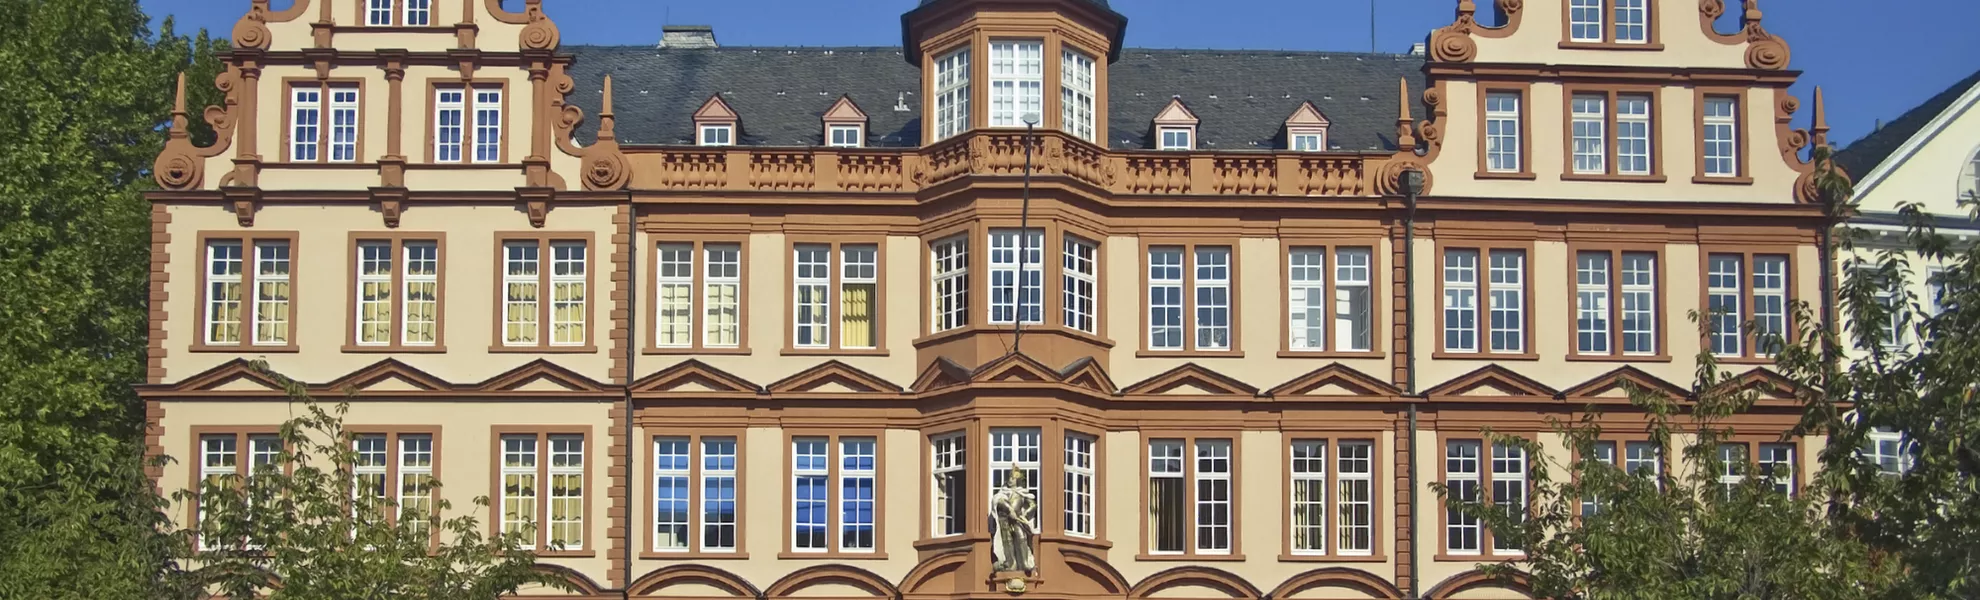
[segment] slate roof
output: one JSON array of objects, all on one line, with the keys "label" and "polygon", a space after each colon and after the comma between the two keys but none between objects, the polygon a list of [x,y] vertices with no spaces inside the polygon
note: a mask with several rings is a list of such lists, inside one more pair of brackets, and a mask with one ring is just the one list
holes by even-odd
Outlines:
[{"label": "slate roof", "polygon": [[[692,114],[716,92],[739,114],[743,128],[738,142],[746,145],[823,146],[821,117],[841,95],[849,95],[870,118],[868,146],[913,147],[920,146],[920,71],[905,62],[899,47],[729,47],[705,49],[616,46],[564,46],[576,58],[571,70],[576,87],[567,100],[584,109],[588,121],[577,137],[587,144],[594,135],[604,75],[614,77],[616,133],[621,144],[662,145],[693,143]],[[1233,50],[1127,49],[1109,68],[1109,146],[1118,149],[1152,148],[1152,118],[1177,96],[1200,118],[1198,147],[1221,150],[1266,150],[1284,148],[1283,124],[1303,101],[1310,101],[1331,121],[1329,145],[1336,151],[1393,150],[1399,79],[1409,79],[1412,94],[1423,90],[1423,57],[1392,54]]]},{"label": "slate roof", "polygon": [[1867,176],[1887,158],[1940,114],[1969,89],[1980,84],[1980,71],[1976,71],[1881,128],[1850,144],[1836,155],[1836,162],[1858,181]]}]

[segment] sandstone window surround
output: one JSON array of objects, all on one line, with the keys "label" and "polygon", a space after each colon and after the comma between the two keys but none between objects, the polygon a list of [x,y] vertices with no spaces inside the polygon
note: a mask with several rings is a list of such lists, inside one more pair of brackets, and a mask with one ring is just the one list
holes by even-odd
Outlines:
[{"label": "sandstone window surround", "polygon": [[587,557],[596,555],[590,536],[591,483],[589,453],[591,428],[587,426],[497,426],[491,431],[495,446],[491,456],[501,460],[494,467],[495,474],[490,497],[498,500],[490,507],[495,513],[490,519],[491,533],[524,532],[529,538],[524,547],[541,556]]},{"label": "sandstone window surround", "polygon": [[349,297],[352,302],[345,352],[444,352],[444,313],[446,270],[446,234],[441,232],[401,232],[391,233],[351,232],[350,239],[351,273]]},{"label": "sandstone window surround", "polygon": [[594,311],[594,262],[591,250],[594,235],[588,232],[567,233],[502,232],[496,234],[497,260],[495,343],[490,346],[490,352],[564,352],[587,353],[596,351],[590,325]]},{"label": "sandstone window surround", "polygon": [[201,314],[191,350],[195,352],[297,352],[294,317],[297,304],[296,265],[298,232],[289,231],[259,231],[255,232],[202,232],[197,236],[203,256],[197,301]]}]

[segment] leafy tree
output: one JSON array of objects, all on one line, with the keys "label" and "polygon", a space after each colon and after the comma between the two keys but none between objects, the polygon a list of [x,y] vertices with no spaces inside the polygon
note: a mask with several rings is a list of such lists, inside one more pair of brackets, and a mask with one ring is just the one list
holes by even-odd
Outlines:
[{"label": "leafy tree", "polygon": [[[151,185],[147,170],[165,138],[159,126],[169,114],[175,73],[186,70],[196,80],[211,80],[219,68],[212,53],[225,44],[175,34],[169,19],[155,36],[135,0],[0,0],[0,209],[0,333],[0,512],[0,598],[147,597],[169,553],[169,541],[158,534],[157,498],[142,470],[142,414],[130,385],[142,381],[145,347],[148,207],[140,193]],[[202,89],[190,101],[215,102],[219,92]]]},{"label": "leafy tree", "polygon": [[174,493],[179,502],[197,502],[199,523],[182,531],[187,569],[174,583],[181,595],[211,590],[227,597],[314,600],[402,599],[493,600],[531,583],[555,586],[561,583],[534,569],[535,555],[522,547],[534,537],[521,531],[487,537],[474,515],[488,508],[487,497],[475,498],[475,511],[443,519],[452,507],[439,497],[440,482],[430,479],[405,483],[423,489],[433,501],[397,503],[376,493],[378,488],[400,489],[401,482],[379,479],[367,486],[352,474],[360,459],[342,425],[347,401],[327,410],[311,398],[303,385],[268,371],[264,363],[255,367],[284,383],[290,400],[303,408],[303,415],[284,424],[279,432],[283,448],[267,464],[253,465],[247,477],[231,475],[200,482],[200,489]]},{"label": "leafy tree", "polygon": [[[1805,487],[1793,498],[1776,490],[1771,474],[1744,461],[1721,462],[1719,444],[1735,433],[1724,421],[1752,407],[1758,393],[1735,386],[1706,351],[1698,357],[1693,398],[1671,398],[1661,392],[1627,386],[1631,404],[1645,415],[1644,433],[1664,458],[1661,467],[1627,472],[1617,464],[1624,450],[1613,445],[1598,450],[1603,432],[1593,411],[1573,423],[1554,421],[1551,427],[1570,451],[1568,460],[1551,459],[1534,440],[1487,433],[1493,442],[1521,447],[1529,457],[1530,509],[1523,512],[1454,496],[1444,484],[1432,484],[1448,509],[1475,516],[1501,540],[1509,540],[1526,551],[1526,559],[1486,565],[1483,570],[1506,580],[1523,573],[1536,596],[1548,598],[1819,599],[1870,598],[1894,576],[1888,567],[1874,562],[1867,547],[1840,533],[1817,504],[1826,494],[1820,484]],[[1736,487],[1720,483],[1719,475],[1726,467],[1746,477]]]}]

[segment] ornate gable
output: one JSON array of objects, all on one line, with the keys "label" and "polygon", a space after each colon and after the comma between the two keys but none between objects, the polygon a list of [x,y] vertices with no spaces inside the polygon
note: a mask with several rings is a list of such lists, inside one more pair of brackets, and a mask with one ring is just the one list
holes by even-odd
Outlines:
[{"label": "ornate gable", "polygon": [[969,370],[945,357],[940,357],[935,360],[926,368],[922,372],[911,385],[910,389],[917,393],[921,393],[966,384],[971,380]]},{"label": "ornate gable", "polygon": [[605,386],[587,377],[543,359],[538,359],[476,385],[477,391],[554,392],[606,392]]},{"label": "ornate gable", "polygon": [[1777,401],[1799,401],[1795,393],[1801,386],[1792,380],[1776,372],[1764,367],[1757,367],[1722,383],[1722,386],[1731,386],[1742,391],[1754,391],[1757,395],[1757,400],[1761,402]]},{"label": "ornate gable", "polygon": [[1486,366],[1429,389],[1424,394],[1429,397],[1453,398],[1457,397],[1508,398],[1559,398],[1559,392],[1534,380],[1495,364]]},{"label": "ornate gable", "polygon": [[790,393],[870,393],[893,394],[902,392],[900,386],[836,360],[830,360],[768,385],[771,394]]},{"label": "ornate gable", "polygon": [[1683,400],[1689,397],[1689,390],[1631,366],[1623,366],[1598,376],[1562,392],[1562,396],[1569,399],[1583,399],[1608,398],[1625,399],[1629,397],[1627,385],[1644,391],[1663,395],[1672,400]]},{"label": "ornate gable", "polygon": [[1389,383],[1336,362],[1272,388],[1267,394],[1278,398],[1302,396],[1323,396],[1393,398],[1400,395],[1401,391]]},{"label": "ornate gable", "polygon": [[971,375],[971,382],[1017,382],[1040,383],[1057,382],[1061,380],[1060,374],[1024,354],[1012,353],[980,366]]},{"label": "ornate gable", "polygon": [[1189,363],[1130,386],[1122,391],[1122,395],[1137,396],[1180,396],[1205,395],[1256,397],[1258,392],[1256,388],[1242,382],[1193,363]]},{"label": "ornate gable", "polygon": [[322,386],[334,391],[352,388],[361,393],[372,392],[420,392],[449,390],[452,386],[446,381],[393,359],[387,358]]},{"label": "ornate gable", "polygon": [[1114,395],[1120,390],[1098,363],[1089,357],[1085,357],[1074,362],[1062,371],[1062,381],[1069,385],[1090,390],[1103,395]]},{"label": "ornate gable", "polygon": [[698,360],[690,359],[643,378],[631,385],[633,392],[656,393],[692,393],[754,396],[761,389],[756,385],[736,376],[708,365]]}]

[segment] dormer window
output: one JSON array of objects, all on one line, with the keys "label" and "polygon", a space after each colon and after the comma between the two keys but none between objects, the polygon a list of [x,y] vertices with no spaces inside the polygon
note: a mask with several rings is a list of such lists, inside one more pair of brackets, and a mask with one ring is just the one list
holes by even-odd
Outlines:
[{"label": "dormer window", "polygon": [[693,115],[696,134],[695,141],[698,146],[728,146],[737,143],[737,131],[740,121],[736,112],[730,108],[718,93],[707,100]]},{"label": "dormer window", "polygon": [[936,97],[935,108],[935,141],[955,136],[969,129],[970,116],[969,49],[965,47],[939,57],[935,62]]},{"label": "dormer window", "polygon": [[1160,150],[1193,150],[1193,137],[1191,129],[1180,127],[1166,127],[1160,129]]},{"label": "dormer window", "polygon": [[699,125],[699,146],[725,146],[733,144],[733,125],[728,124]]},{"label": "dormer window", "polygon": [[1315,108],[1311,102],[1303,102],[1284,123],[1288,149],[1299,152],[1323,152],[1327,150],[1327,130],[1331,122]]},{"label": "dormer window", "polygon": [[824,141],[828,147],[860,147],[864,145],[867,116],[852,100],[849,96],[842,96],[826,111],[822,119],[824,126]]},{"label": "dormer window", "polygon": [[1043,42],[1038,40],[992,40],[989,45],[990,55],[989,124],[993,127],[1024,127],[1027,114],[1036,119],[1043,111]]},{"label": "dormer window", "polygon": [[831,125],[829,129],[829,136],[828,145],[835,147],[859,147],[863,145],[863,136],[862,127],[857,125]]},{"label": "dormer window", "polygon": [[431,24],[431,0],[366,0],[365,25],[372,27],[409,26],[427,26]]}]

